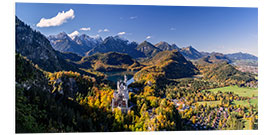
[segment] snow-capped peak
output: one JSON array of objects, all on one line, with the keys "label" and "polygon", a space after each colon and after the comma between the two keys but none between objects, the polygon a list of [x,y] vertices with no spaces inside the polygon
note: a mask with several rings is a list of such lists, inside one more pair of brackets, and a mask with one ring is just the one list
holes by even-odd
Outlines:
[{"label": "snow-capped peak", "polygon": [[73,41],[74,39],[74,38],[80,34],[77,30],[67,35],[72,39]]}]

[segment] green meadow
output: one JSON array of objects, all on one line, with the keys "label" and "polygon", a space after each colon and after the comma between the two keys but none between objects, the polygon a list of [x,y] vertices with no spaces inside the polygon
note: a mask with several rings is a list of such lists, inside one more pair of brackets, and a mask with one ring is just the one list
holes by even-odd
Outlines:
[{"label": "green meadow", "polygon": [[257,97],[258,95],[258,88],[248,88],[244,87],[233,86],[229,86],[225,87],[212,89],[206,90],[209,91],[216,93],[219,91],[224,92],[233,92],[234,94],[238,94],[239,96],[248,97]]},{"label": "green meadow", "polygon": [[[235,100],[234,99],[233,104],[238,105],[249,106],[249,103],[254,106],[258,104],[258,88],[250,88],[234,86],[228,86],[226,87],[218,88],[206,90],[204,91],[210,91],[214,93],[217,93],[218,91],[225,92],[233,92],[234,94],[238,94],[240,96],[245,97],[249,97],[253,99],[247,100],[238,100],[240,101]],[[201,102],[196,102],[199,104],[203,104],[207,103],[209,105],[216,105],[220,104],[220,101],[203,101]]]}]

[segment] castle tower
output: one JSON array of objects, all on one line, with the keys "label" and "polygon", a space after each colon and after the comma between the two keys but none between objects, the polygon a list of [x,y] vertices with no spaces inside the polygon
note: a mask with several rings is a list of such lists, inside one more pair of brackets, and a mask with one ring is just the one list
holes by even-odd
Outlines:
[{"label": "castle tower", "polygon": [[128,105],[128,98],[129,100],[128,91],[127,81],[127,77],[125,74],[124,79],[124,80],[117,81],[117,89],[118,90],[114,91],[114,96],[112,100],[112,110],[114,110],[114,108],[118,108],[123,112],[127,112],[129,110]]}]

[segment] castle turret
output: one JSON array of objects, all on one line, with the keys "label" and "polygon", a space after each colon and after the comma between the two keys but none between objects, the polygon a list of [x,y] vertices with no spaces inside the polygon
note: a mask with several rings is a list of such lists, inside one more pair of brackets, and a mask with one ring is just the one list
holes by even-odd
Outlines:
[{"label": "castle turret", "polygon": [[127,77],[125,74],[124,79],[124,80],[117,81],[117,89],[118,90],[114,91],[114,96],[112,100],[112,110],[114,110],[114,108],[118,108],[121,109],[122,112],[127,112],[129,108],[128,107],[128,98],[129,100],[128,92],[127,81]]},{"label": "castle turret", "polygon": [[127,77],[128,76],[124,75],[124,83],[127,83]]}]

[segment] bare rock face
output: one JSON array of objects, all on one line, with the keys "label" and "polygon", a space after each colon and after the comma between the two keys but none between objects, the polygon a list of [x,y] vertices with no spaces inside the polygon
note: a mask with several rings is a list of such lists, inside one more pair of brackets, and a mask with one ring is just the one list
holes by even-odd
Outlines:
[{"label": "bare rock face", "polygon": [[140,51],[139,51],[135,48],[139,45],[135,42],[130,42],[127,40],[120,38],[122,37],[116,36],[110,36],[106,38],[105,37],[104,41],[92,49],[88,51],[85,55],[88,56],[92,55],[96,53],[103,53],[114,52],[125,53],[129,55],[134,58],[143,57],[145,57],[144,53]]},{"label": "bare rock face", "polygon": [[86,52],[87,52],[100,44],[101,44],[102,40],[101,37],[91,37],[85,34],[84,34],[71,38],[64,32],[62,32],[56,35],[51,35],[47,37],[51,44],[54,49],[61,52],[71,52],[81,56],[84,56]]}]

